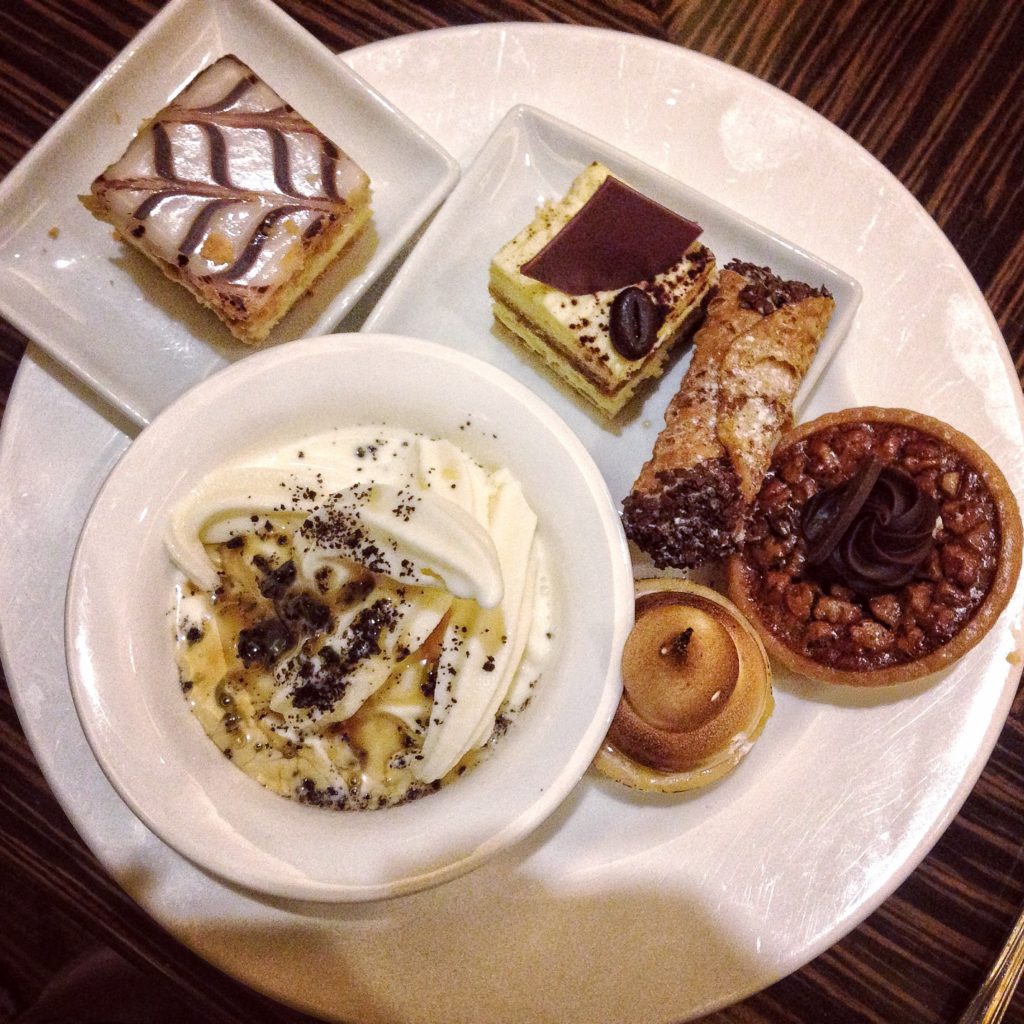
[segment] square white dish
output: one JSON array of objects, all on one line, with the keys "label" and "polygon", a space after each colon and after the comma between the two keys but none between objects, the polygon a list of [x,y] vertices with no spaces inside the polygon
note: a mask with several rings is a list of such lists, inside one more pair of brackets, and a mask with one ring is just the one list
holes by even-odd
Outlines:
[{"label": "square white dish", "polygon": [[623,498],[647,456],[663,423],[663,413],[689,362],[689,348],[673,359],[664,378],[643,390],[614,421],[607,421],[508,336],[494,321],[488,291],[488,269],[494,253],[531,220],[540,202],[562,196],[578,173],[593,160],[599,160],[633,187],[702,226],[700,241],[712,249],[721,267],[734,258],[769,266],[782,277],[828,287],[837,302],[833,319],[795,402],[798,412],[847,335],[861,300],[861,286],[846,274],[714,200],[599,139],[533,107],[522,105],[513,107],[496,128],[369,316],[363,330],[409,333],[444,342],[483,359],[518,378],[556,409],[576,432],[601,467],[615,499]]},{"label": "square white dish", "polygon": [[335,327],[454,185],[460,169],[447,153],[298,24],[268,0],[173,0],[72,106],[0,186],[0,312],[137,424],[145,424],[174,398],[218,368],[250,352],[215,317],[141,254],[113,239],[110,227],[94,219],[78,200],[98,173],[120,156],[142,122],[155,114],[202,69],[224,54],[233,53],[364,168],[372,182],[372,217],[368,227],[271,334],[270,343],[326,333]]}]

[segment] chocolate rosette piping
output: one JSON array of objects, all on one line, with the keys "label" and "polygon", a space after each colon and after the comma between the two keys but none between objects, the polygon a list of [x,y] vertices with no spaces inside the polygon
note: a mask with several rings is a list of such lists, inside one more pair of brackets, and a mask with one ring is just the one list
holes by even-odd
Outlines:
[{"label": "chocolate rosette piping", "polygon": [[802,519],[802,527],[807,543],[807,562],[821,574],[864,596],[875,596],[912,581],[934,547],[934,533],[940,505],[934,498],[922,492],[907,473],[871,458],[863,464],[848,482],[816,493],[806,505]]}]

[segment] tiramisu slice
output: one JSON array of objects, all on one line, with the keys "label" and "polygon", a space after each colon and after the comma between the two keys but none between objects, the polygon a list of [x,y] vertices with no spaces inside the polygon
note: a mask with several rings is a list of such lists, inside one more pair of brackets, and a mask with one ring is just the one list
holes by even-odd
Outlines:
[{"label": "tiramisu slice", "polygon": [[544,359],[557,374],[609,417],[620,412],[644,381],[661,375],[673,345],[696,323],[717,274],[713,253],[697,241],[701,228],[616,179],[605,166],[594,162],[578,176],[564,198],[541,205],[533,221],[499,251],[491,263],[489,288],[495,317],[532,351]]},{"label": "tiramisu slice", "polygon": [[208,67],[137,133],[124,154],[95,180],[83,202],[96,217],[113,225],[120,236],[155,262],[167,276],[182,283],[200,302],[214,311],[239,340],[258,344],[365,224],[370,214],[369,178],[355,163],[235,57],[229,54]]}]

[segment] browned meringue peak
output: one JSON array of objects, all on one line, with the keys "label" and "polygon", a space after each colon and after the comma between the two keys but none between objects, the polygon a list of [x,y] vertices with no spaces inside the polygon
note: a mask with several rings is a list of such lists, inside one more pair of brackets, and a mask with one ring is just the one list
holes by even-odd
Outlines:
[{"label": "browned meringue peak", "polygon": [[770,665],[758,636],[730,601],[709,588],[675,578],[636,581],[636,623],[623,649],[623,697],[595,766],[606,775],[633,788],[669,792],[698,788],[725,775],[741,760],[761,732],[773,708]]}]

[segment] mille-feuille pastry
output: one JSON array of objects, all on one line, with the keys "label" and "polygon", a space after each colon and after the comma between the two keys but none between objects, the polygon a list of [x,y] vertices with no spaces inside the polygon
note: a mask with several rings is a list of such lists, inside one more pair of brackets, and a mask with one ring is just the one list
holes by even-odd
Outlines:
[{"label": "mille-feuille pastry", "polygon": [[826,290],[795,281],[783,281],[767,268],[734,261],[720,273],[718,293],[709,303],[706,320],[695,336],[692,360],[678,393],[673,398],[652,454],[623,503],[623,521],[627,536],[660,567],[692,568],[732,553],[742,539],[746,513],[758,492],[773,451],[784,430],[791,426],[793,401],[829,323],[835,302]]},{"label": "mille-feuille pastry", "polygon": [[701,228],[620,181],[604,165],[594,162],[579,175],[563,198],[542,204],[532,222],[501,249],[491,263],[489,287],[495,318],[531,351],[541,357],[554,372],[609,417],[617,415],[645,381],[661,376],[673,346],[688,335],[698,320],[717,273],[713,253],[697,241]]},{"label": "mille-feuille pastry", "polygon": [[633,788],[663,792],[681,792],[709,784],[729,773],[750,750],[774,708],[769,660],[756,633],[732,604],[713,590],[684,580],[649,579],[636,582],[636,622],[622,652],[623,695],[604,744],[594,763],[598,771]]},{"label": "mille-feuille pastry", "polygon": [[369,178],[354,162],[234,56],[228,54],[198,74],[185,89],[140,129],[122,156],[96,178],[83,202],[96,217],[113,225],[121,239],[137,248],[217,315],[239,340],[251,344],[263,341],[272,328],[361,230],[370,216]]},{"label": "mille-feuille pastry", "polygon": [[760,634],[773,660],[801,674],[832,683],[878,686],[906,682],[945,668],[980,641],[998,619],[1014,590],[1021,568],[1022,527],[1018,507],[1006,479],[992,460],[975,442],[941,420],[908,410],[865,407],[829,414],[794,429],[781,440],[750,516],[745,543],[728,564],[728,592]]}]

